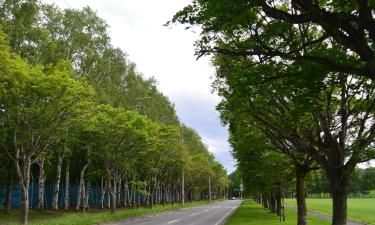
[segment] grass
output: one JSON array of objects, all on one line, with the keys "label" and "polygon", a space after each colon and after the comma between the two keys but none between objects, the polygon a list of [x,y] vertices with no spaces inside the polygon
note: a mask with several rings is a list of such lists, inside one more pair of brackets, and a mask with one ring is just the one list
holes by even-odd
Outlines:
[{"label": "grass", "polygon": [[[151,209],[147,208],[129,209],[118,209],[115,214],[111,214],[109,210],[102,210],[92,209],[85,213],[79,212],[57,212],[48,210],[43,212],[35,210],[30,210],[29,217],[29,224],[38,225],[89,225],[108,222],[120,220],[134,217],[154,214],[183,208],[178,204],[174,204],[174,206],[169,204],[165,206],[157,205]],[[19,210],[13,210],[10,215],[7,215],[0,213],[0,225],[9,225],[18,224],[19,218]],[[198,202],[186,203],[184,208],[208,204],[217,201],[200,201]]]},{"label": "grass", "polygon": [[365,197],[374,198],[375,198],[375,190],[371,190],[367,196]]},{"label": "grass", "polygon": [[[375,199],[371,198],[349,198],[348,201],[348,218],[357,221],[375,225]],[[331,215],[332,213],[332,203],[331,199],[307,199],[307,204],[308,210],[316,211],[324,214]],[[284,204],[291,206],[296,206],[296,199],[286,199]]]},{"label": "grass", "polygon": [[[297,220],[297,214],[295,210],[289,209],[285,209],[286,221],[280,224],[279,217],[275,214],[271,213],[267,210],[263,208],[263,207],[252,200],[247,200],[242,203],[239,209],[237,209],[233,215],[228,219],[225,225],[281,225],[279,224],[286,225],[295,225]],[[330,225],[330,222],[326,220],[310,216],[308,219],[308,225]]]}]

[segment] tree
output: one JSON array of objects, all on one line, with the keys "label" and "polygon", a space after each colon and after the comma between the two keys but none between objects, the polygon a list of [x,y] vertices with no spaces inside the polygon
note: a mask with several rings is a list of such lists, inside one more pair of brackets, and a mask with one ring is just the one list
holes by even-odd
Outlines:
[{"label": "tree", "polygon": [[375,6],[371,1],[363,0],[353,1],[310,1],[298,0],[278,1],[274,0],[270,1],[225,0],[213,1],[205,0],[203,1],[194,1],[176,14],[172,21],[181,23],[188,26],[197,25],[202,28],[201,37],[197,44],[197,55],[200,56],[209,53],[215,53],[245,57],[257,58],[259,62],[278,59],[288,62],[310,62],[325,68],[332,72],[340,72],[368,78],[375,80],[374,50],[372,43],[375,37],[375,19],[371,12]]},{"label": "tree", "polygon": [[126,173],[129,161],[135,159],[135,155],[140,153],[140,152],[149,145],[148,141],[148,132],[153,129],[150,121],[134,112],[113,108],[111,106],[101,105],[96,116],[94,117],[92,122],[88,124],[88,130],[93,131],[97,141],[93,147],[95,152],[93,153],[99,156],[99,162],[102,166],[107,180],[108,190],[111,197],[111,212],[115,214],[116,206],[117,185],[123,173]]},{"label": "tree", "polygon": [[[293,163],[296,176],[296,186],[298,215],[298,224],[307,224],[307,214],[304,184],[306,176],[310,171],[317,168],[317,164],[313,157],[307,153],[308,149],[312,148],[306,139],[296,132],[301,129],[306,117],[303,111],[309,107],[308,102],[303,102],[303,98],[312,94],[308,88],[305,94],[298,90],[287,81],[275,80],[265,83],[257,81],[250,75],[259,73],[259,75],[265,71],[282,71],[282,67],[278,68],[279,64],[265,64],[249,67],[247,60],[237,61],[234,57],[218,56],[215,59],[215,64],[217,68],[217,79],[213,85],[223,98],[218,107],[223,122],[230,125],[230,132],[235,140],[248,139],[249,134],[254,135],[264,142],[258,148],[259,152],[265,149],[284,155],[290,159],[286,163]],[[259,133],[263,133],[259,137]]]},{"label": "tree", "polygon": [[[374,152],[372,146],[374,141],[373,130],[374,122],[373,117],[374,97],[372,81],[366,78],[358,79],[340,74],[327,73],[325,69],[309,63],[297,63],[286,65],[277,61],[254,65],[252,60],[248,59],[239,60],[235,57],[226,57],[221,61],[216,61],[218,65],[218,78],[216,82],[219,92],[225,99],[220,107],[223,118],[232,123],[231,119],[248,119],[238,116],[242,113],[249,114],[258,125],[257,127],[280,149],[291,147],[296,150],[292,155],[289,151],[283,151],[296,160],[301,157],[309,162],[312,158],[326,171],[334,204],[333,217],[333,224],[343,224],[346,220],[346,198],[350,177],[357,164],[372,159]],[[267,72],[281,78],[264,83],[256,81],[267,76]]]},{"label": "tree", "polygon": [[1,98],[1,116],[6,122],[4,129],[9,130],[12,135],[14,148],[8,153],[14,161],[20,184],[22,193],[22,204],[21,223],[26,224],[28,211],[28,194],[30,170],[31,165],[47,150],[50,143],[58,135],[62,125],[69,125],[68,121],[72,120],[84,103],[92,94],[91,88],[78,81],[71,78],[71,72],[66,64],[61,64],[54,68],[45,68],[47,72],[43,72],[41,67],[34,67],[30,66],[19,58],[16,54],[10,52],[3,33],[1,33],[0,47],[2,72],[1,77],[1,85],[2,89]]},{"label": "tree", "polygon": [[[230,142],[233,149],[233,156],[238,160],[238,172],[245,184],[246,192],[253,195],[255,199],[265,207],[281,216],[282,212],[281,200],[283,191],[292,180],[294,170],[297,170],[292,158],[272,145],[271,141],[258,129],[247,122],[241,119],[236,122],[231,121],[230,128]],[[298,206],[298,218],[306,214],[306,206],[304,203],[303,207]],[[298,196],[299,203],[304,201],[304,194],[303,190],[304,186],[302,186],[302,197]],[[237,177],[235,189],[238,191],[241,183]],[[296,188],[300,193],[298,181],[296,182]]]}]

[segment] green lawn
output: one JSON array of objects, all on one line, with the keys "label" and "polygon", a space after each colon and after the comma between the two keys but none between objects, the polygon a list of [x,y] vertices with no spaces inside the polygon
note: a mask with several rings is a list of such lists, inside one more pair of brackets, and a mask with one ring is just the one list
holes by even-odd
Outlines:
[{"label": "green lawn", "polygon": [[[147,215],[173,210],[179,209],[182,207],[178,204],[174,204],[174,206],[168,205],[164,206],[158,205],[151,209],[147,208],[129,209],[118,209],[117,214],[112,214],[107,210],[97,210],[93,209],[85,213],[77,212],[61,212],[49,211],[49,210],[42,212],[35,210],[31,210],[29,216],[29,220],[30,224],[37,225],[89,225],[119,220],[138,216]],[[14,209],[10,215],[6,215],[0,212],[0,225],[4,225],[17,224],[19,220],[19,211]],[[203,201],[199,202],[187,203],[186,202],[185,207],[190,207],[212,203],[217,201]]]},{"label": "green lawn", "polygon": [[[279,223],[279,217],[275,214],[271,213],[260,205],[251,200],[246,200],[227,221],[224,225],[281,225],[279,224],[286,225],[295,225],[297,220],[297,214],[294,210],[290,209],[285,209],[286,219],[285,223]],[[314,217],[309,217],[308,220],[309,225],[330,225],[329,221]]]},{"label": "green lawn", "polygon": [[[352,198],[348,200],[348,215],[349,219],[356,220],[354,221],[364,222],[368,224],[375,224],[375,198]],[[331,199],[307,199],[307,204],[308,210],[317,211],[326,214],[331,215],[332,209],[332,203]],[[291,206],[296,206],[296,202],[295,199],[286,199],[284,204]]]}]

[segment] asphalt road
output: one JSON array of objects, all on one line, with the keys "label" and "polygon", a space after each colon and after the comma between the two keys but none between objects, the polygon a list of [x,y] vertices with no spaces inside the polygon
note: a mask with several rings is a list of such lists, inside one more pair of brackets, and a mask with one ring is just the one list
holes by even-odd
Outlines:
[{"label": "asphalt road", "polygon": [[221,202],[210,204],[209,205],[194,207],[176,211],[150,216],[143,217],[131,219],[110,223],[110,225],[220,225],[224,223],[225,219],[233,213],[236,208],[240,205],[241,201],[239,200],[229,200]]}]

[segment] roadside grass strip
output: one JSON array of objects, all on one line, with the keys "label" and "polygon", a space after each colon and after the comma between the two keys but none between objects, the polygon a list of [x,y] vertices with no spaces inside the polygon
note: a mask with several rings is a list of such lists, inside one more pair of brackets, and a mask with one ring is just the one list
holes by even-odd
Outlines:
[{"label": "roadside grass strip", "polygon": [[[375,225],[375,198],[348,198],[348,219],[355,221],[361,222],[362,223]],[[332,199],[306,199],[308,210],[328,215],[332,215]],[[285,204],[292,207],[296,207],[296,199],[285,199]]]},{"label": "roadside grass strip", "polygon": [[[245,200],[242,204],[233,214],[227,221],[224,225],[281,225],[279,224],[286,225],[295,225],[297,221],[297,214],[294,210],[290,209],[285,209],[286,218],[285,222],[280,223],[279,217],[275,214],[271,213],[266,209],[252,200]],[[328,221],[323,219],[309,216],[308,219],[308,225],[329,225],[332,224]]]}]

